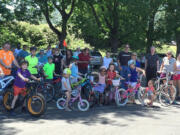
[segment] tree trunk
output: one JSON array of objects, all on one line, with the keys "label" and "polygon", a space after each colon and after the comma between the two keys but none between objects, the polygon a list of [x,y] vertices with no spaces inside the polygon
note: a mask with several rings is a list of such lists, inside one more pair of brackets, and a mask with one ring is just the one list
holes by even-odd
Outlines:
[{"label": "tree trunk", "polygon": [[149,53],[150,49],[153,44],[153,37],[154,29],[154,25],[155,13],[153,13],[150,17],[148,29],[147,34],[147,43],[146,52]]},{"label": "tree trunk", "polygon": [[119,41],[118,36],[118,32],[115,30],[114,32],[113,30],[110,36],[110,44],[109,42],[111,49],[112,53],[116,53],[118,50]]},{"label": "tree trunk", "polygon": [[177,57],[180,53],[180,32],[176,32],[176,40],[177,48],[176,55]]}]

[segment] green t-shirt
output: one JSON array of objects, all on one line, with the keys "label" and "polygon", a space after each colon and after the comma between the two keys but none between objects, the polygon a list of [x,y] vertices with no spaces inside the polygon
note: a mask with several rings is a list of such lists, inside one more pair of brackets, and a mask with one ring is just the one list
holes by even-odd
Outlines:
[{"label": "green t-shirt", "polygon": [[35,66],[39,65],[38,64],[38,59],[35,55],[35,57],[33,57],[30,55],[28,56],[26,56],[25,59],[29,64],[28,69],[30,72],[30,73],[34,75],[34,74],[38,74],[37,68]]},{"label": "green t-shirt", "polygon": [[51,63],[46,63],[43,68],[45,75],[49,77],[46,77],[46,79],[53,79],[53,74],[55,70],[55,64],[53,63],[49,64]]}]

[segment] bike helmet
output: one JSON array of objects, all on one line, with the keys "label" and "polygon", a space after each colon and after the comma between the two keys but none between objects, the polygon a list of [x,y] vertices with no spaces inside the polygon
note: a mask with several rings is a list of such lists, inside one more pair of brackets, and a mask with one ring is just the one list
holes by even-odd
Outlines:
[{"label": "bike helmet", "polygon": [[71,74],[71,70],[69,68],[65,68],[67,69],[64,69],[63,73],[66,74],[72,75]]},{"label": "bike helmet", "polygon": [[129,62],[128,60],[128,66],[133,65],[131,64],[136,65],[136,62],[134,60],[130,60]]}]

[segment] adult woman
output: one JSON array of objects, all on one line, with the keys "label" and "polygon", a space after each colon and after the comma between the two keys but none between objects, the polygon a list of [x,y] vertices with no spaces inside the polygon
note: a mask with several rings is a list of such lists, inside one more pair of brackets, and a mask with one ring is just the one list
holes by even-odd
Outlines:
[{"label": "adult woman", "polygon": [[110,57],[110,53],[108,52],[106,52],[106,56],[104,56],[103,61],[103,66],[107,67],[105,68],[108,69],[110,63],[113,63],[113,59],[111,58]]},{"label": "adult woman", "polygon": [[[160,69],[161,77],[162,78],[166,77],[166,74],[170,72],[170,73],[173,72],[174,72],[174,66],[176,62],[176,59],[172,57],[172,52],[170,51],[167,52],[167,57],[164,57],[163,60],[162,64]],[[174,96],[173,96],[176,91],[175,91],[173,86],[171,85],[170,90],[171,90],[171,94],[170,92],[172,99],[173,102],[175,98]],[[174,84],[173,83],[173,76],[170,81],[170,84]]]},{"label": "adult woman", "polygon": [[174,68],[175,74],[173,78],[174,80],[174,85],[178,88],[178,92],[177,99],[180,99],[180,54],[179,54],[175,63],[174,64]]},{"label": "adult woman", "polygon": [[135,64],[136,67],[140,68],[141,67],[140,63],[137,59],[137,53],[133,52],[131,55],[131,60],[128,61],[128,66],[129,64],[132,60],[133,60]]},{"label": "adult woman", "polygon": [[55,65],[55,73],[59,75],[62,73],[63,69],[63,63],[64,65],[63,57],[60,53],[60,51],[57,47],[55,50],[55,54],[53,56],[53,62]]},{"label": "adult woman", "polygon": [[71,63],[73,59],[73,57],[72,59],[73,54],[71,50],[66,50],[66,55],[64,60],[65,62],[65,67],[69,67],[69,66]]}]

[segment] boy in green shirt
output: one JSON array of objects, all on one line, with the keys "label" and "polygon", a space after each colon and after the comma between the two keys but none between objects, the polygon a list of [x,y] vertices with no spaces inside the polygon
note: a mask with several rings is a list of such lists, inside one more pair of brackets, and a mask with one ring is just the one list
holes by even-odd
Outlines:
[{"label": "boy in green shirt", "polygon": [[45,77],[46,80],[51,82],[53,78],[53,75],[56,75],[54,71],[55,71],[55,64],[53,63],[53,59],[50,55],[50,57],[48,57],[48,61],[44,66],[43,68]]},{"label": "boy in green shirt", "polygon": [[31,54],[30,55],[25,57],[25,59],[28,63],[28,69],[32,75],[33,75],[37,76],[38,72],[37,70],[38,62],[38,58],[36,56],[36,49],[37,51],[36,47],[31,47],[30,50]]}]

